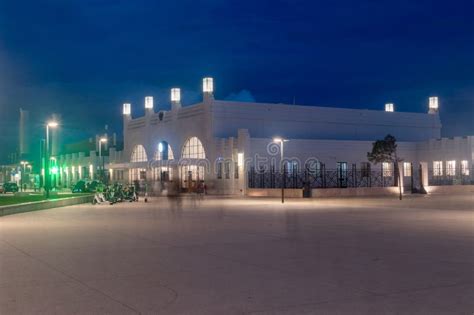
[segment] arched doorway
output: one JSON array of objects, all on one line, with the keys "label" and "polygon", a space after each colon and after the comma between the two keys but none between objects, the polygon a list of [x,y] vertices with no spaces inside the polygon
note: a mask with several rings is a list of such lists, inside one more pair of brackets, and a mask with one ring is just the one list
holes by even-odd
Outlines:
[{"label": "arched doorway", "polygon": [[130,158],[131,166],[129,176],[129,182],[135,185],[143,186],[146,181],[146,164],[148,160],[147,155],[145,149],[143,145],[136,145],[133,150]]},{"label": "arched doorway", "polygon": [[201,141],[196,137],[191,137],[184,143],[181,156],[182,162],[180,169],[180,174],[181,186],[184,191],[192,192],[202,188],[204,184],[205,176],[205,162],[206,156],[204,148]]},{"label": "arched doorway", "polygon": [[173,177],[173,169],[171,164],[174,160],[174,156],[173,151],[171,147],[167,141],[162,141],[158,143],[156,148],[154,158],[154,162],[156,162],[156,165],[153,165],[153,176],[155,181],[166,182],[172,181]]}]

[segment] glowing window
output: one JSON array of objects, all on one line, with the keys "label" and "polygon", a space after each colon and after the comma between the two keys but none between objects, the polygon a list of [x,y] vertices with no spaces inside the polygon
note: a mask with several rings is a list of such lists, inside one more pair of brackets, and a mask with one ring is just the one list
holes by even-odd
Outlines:
[{"label": "glowing window", "polygon": [[205,152],[202,144],[200,140],[196,137],[192,137],[186,141],[183,147],[182,154],[182,158],[186,159],[205,159]]},{"label": "glowing window", "polygon": [[286,172],[289,174],[296,174],[298,171],[298,162],[296,161],[287,161],[286,164]]},{"label": "glowing window", "polygon": [[181,175],[183,187],[188,188],[192,187],[190,186],[192,181],[200,181],[204,180],[205,171],[204,166],[194,165],[186,165],[181,167]]},{"label": "glowing window", "polygon": [[173,169],[170,167],[165,166],[163,167],[157,167],[153,168],[153,179],[156,181],[164,181],[162,182],[172,181],[173,177]]},{"label": "glowing window", "polygon": [[404,173],[404,176],[412,176],[411,169],[411,163],[407,162],[404,162],[403,165],[404,171],[403,169]]},{"label": "glowing window", "polygon": [[393,175],[392,164],[393,163],[387,162],[383,162],[382,165],[383,176],[385,177],[389,177]]},{"label": "glowing window", "polygon": [[433,175],[436,176],[442,176],[443,174],[443,165],[442,161],[434,161],[433,164]]},{"label": "glowing window", "polygon": [[234,179],[238,179],[239,177],[239,166],[238,162],[234,162]]},{"label": "glowing window", "polygon": [[133,168],[129,170],[129,179],[131,182],[135,181],[146,180],[146,169],[142,168]]},{"label": "glowing window", "polygon": [[449,176],[455,176],[456,170],[455,172],[456,162],[457,161],[453,160],[451,161],[447,161],[446,164],[446,175]]},{"label": "glowing window", "polygon": [[461,175],[468,175],[470,174],[469,170],[470,171],[468,166],[468,162],[467,160],[463,160],[462,162],[461,160]]},{"label": "glowing window", "polygon": [[243,166],[244,162],[244,153],[238,153],[238,166]]},{"label": "glowing window", "polygon": [[156,152],[155,150],[155,154],[154,159],[158,161],[167,160],[172,160],[174,159],[174,155],[170,145],[165,141],[163,141],[159,143]]},{"label": "glowing window", "polygon": [[144,145],[136,145],[132,153],[130,162],[145,162],[149,159],[147,159],[147,155],[144,147],[142,146]]}]

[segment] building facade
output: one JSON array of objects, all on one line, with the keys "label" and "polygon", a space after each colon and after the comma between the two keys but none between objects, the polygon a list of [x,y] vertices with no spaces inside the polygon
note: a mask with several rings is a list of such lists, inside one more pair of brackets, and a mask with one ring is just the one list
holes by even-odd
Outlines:
[{"label": "building facade", "polygon": [[[316,181],[315,173],[332,170],[337,178],[334,186],[343,187],[350,182],[348,172],[355,172],[363,179],[365,170],[379,170],[382,177],[393,177],[394,164],[386,163],[376,166],[367,162],[367,152],[371,151],[372,143],[388,134],[395,136],[398,144],[398,155],[404,160],[399,165],[405,186],[421,164],[425,183],[428,178],[465,174],[470,175],[474,156],[473,137],[441,138],[441,124],[438,112],[438,100],[435,96],[429,99],[426,113],[395,112],[393,104],[387,104],[383,111],[278,104],[250,103],[216,100],[213,95],[213,78],[203,78],[203,102],[185,107],[181,106],[179,88],[171,89],[171,110],[155,112],[152,97],[145,97],[145,116],[132,119],[131,104],[123,104],[123,122],[124,150],[111,152],[107,166],[112,180],[127,183],[138,183],[151,194],[170,194],[200,190],[205,187],[210,194],[245,194],[247,189],[255,185],[254,174],[270,177],[258,184],[264,186],[273,180],[273,186],[283,185],[288,188],[287,180],[298,174],[309,171]],[[289,184],[299,188],[306,183],[303,177]]]},{"label": "building facade", "polygon": [[119,159],[122,151],[116,152],[118,146],[115,133],[109,135],[105,133],[84,141],[67,145],[60,154],[51,156],[51,162],[50,167],[52,186],[54,188],[70,188],[80,180],[90,181],[95,180],[99,180],[104,182],[108,182],[110,175],[108,168],[110,154]]}]

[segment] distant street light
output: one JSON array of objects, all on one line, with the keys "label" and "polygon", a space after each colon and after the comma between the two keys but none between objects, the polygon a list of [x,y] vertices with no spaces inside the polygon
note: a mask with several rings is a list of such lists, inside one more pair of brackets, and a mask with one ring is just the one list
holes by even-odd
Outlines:
[{"label": "distant street light", "polygon": [[44,186],[46,193],[46,198],[49,198],[51,185],[51,179],[49,170],[50,160],[49,138],[49,128],[55,128],[59,125],[58,122],[54,121],[48,121],[46,125],[46,140],[45,145],[46,143],[45,154],[45,186]]},{"label": "distant street light", "polygon": [[286,181],[286,176],[285,169],[286,167],[283,160],[284,158],[284,142],[288,142],[290,140],[284,138],[276,137],[277,138],[273,138],[273,142],[280,143],[280,152],[281,157],[280,164],[281,162],[280,171],[284,172],[283,173],[282,176],[281,195],[281,200],[283,204],[284,202],[284,188]]}]

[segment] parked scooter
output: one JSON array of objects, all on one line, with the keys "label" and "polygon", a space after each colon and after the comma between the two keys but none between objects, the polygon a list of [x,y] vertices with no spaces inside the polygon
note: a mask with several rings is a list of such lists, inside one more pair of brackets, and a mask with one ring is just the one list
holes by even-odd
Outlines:
[{"label": "parked scooter", "polygon": [[106,202],[106,200],[104,194],[102,192],[98,192],[97,194],[96,192],[92,201],[93,206],[94,205],[97,204],[101,204],[105,202]]},{"label": "parked scooter", "polygon": [[122,187],[120,184],[116,183],[110,188],[109,200],[108,198],[108,200],[111,205],[118,202],[122,202],[123,200],[123,196]]},{"label": "parked scooter", "polygon": [[125,186],[125,187],[118,183],[116,183],[111,186],[106,187],[103,192],[97,192],[94,196],[92,203],[94,204],[98,204],[102,203],[107,202],[112,205],[118,202],[126,201],[133,202],[138,201],[139,198],[135,188],[133,185]]},{"label": "parked scooter", "polygon": [[126,200],[130,202],[138,201],[138,196],[135,190],[135,187],[131,185],[124,188],[123,191],[124,200]]}]

